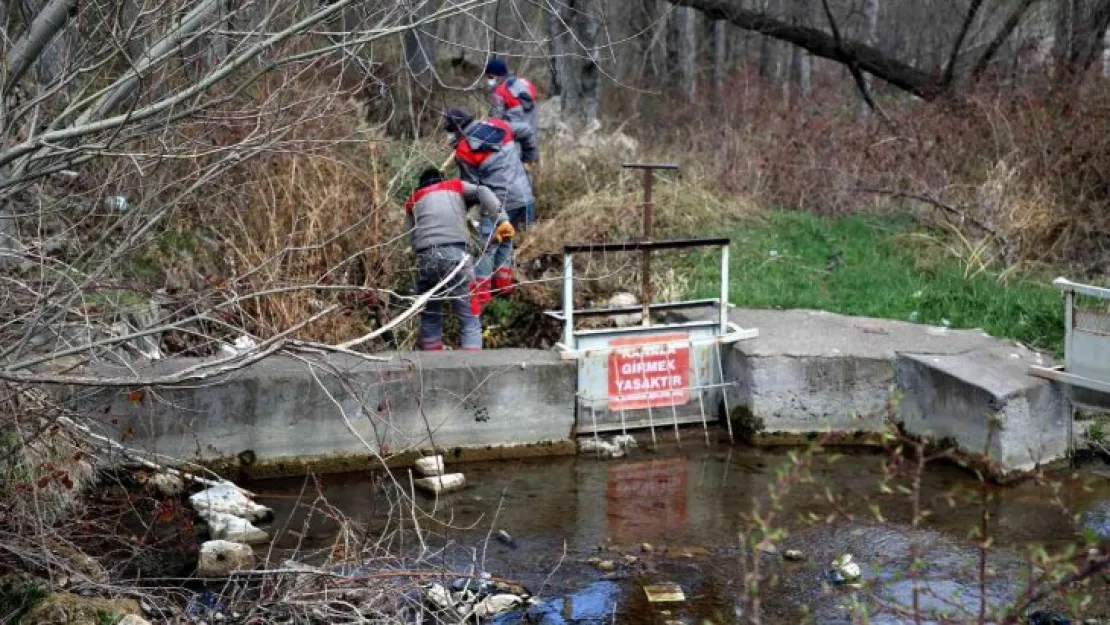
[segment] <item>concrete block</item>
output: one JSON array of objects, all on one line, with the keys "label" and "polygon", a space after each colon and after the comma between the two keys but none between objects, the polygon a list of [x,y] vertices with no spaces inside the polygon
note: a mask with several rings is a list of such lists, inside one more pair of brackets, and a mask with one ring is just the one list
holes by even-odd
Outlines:
[{"label": "concrete block", "polygon": [[208,526],[211,537],[218,540],[223,540],[251,545],[265,544],[270,542],[270,535],[256,526],[246,519],[223,512],[203,511],[198,511],[198,515],[203,519]]},{"label": "concrete block", "polygon": [[[388,360],[379,363],[341,355],[307,358],[273,357],[199,384],[149,389],[137,403],[126,387],[81,394],[75,402],[78,411],[97,415],[106,435],[121,441],[127,432],[128,445],[174,458],[232,462],[245,470],[274,475],[287,465],[291,473],[301,472],[306,461],[319,471],[352,469],[364,466],[367,460],[414,449],[491,450],[502,447],[529,446],[541,453],[552,440],[573,446],[576,365],[547,350],[504,349],[500,350],[383,354]],[[132,372],[102,371],[108,375],[150,377],[197,365],[199,359],[169,359]]]},{"label": "concrete block", "polygon": [[901,354],[898,359],[897,378],[904,395],[897,410],[907,433],[953,444],[962,452],[991,462],[991,474],[1000,479],[1066,458],[1071,408],[1064,390],[1054,382],[1027,375],[1028,365],[1045,363],[1044,357],[1023,348],[1000,344],[953,354]]},{"label": "concrete block", "polygon": [[197,572],[198,577],[225,577],[235,571],[249,570],[254,568],[256,564],[256,559],[252,548],[245,544],[223,540],[212,540],[202,544],[199,553]]},{"label": "concrete block", "polygon": [[827,432],[842,434],[881,432],[893,416],[889,402],[895,383],[895,358],[898,351],[909,350],[925,353],[955,353],[976,346],[989,346],[994,340],[978,331],[952,331],[899,321],[843,316],[820,311],[796,310],[739,310],[733,311],[730,319],[742,327],[759,328],[759,338],[738,342],[724,353],[725,377],[736,385],[729,389],[729,414],[743,417],[741,426],[760,426],[759,439],[787,438]]},{"label": "concrete block", "polygon": [[461,473],[453,473],[436,476],[417,479],[414,483],[416,487],[434,494],[444,494],[464,489],[466,485],[465,475]]},{"label": "concrete block", "polygon": [[252,521],[260,521],[272,518],[274,512],[269,508],[253,501],[240,490],[229,484],[219,484],[189,496],[190,503],[199,514],[215,513],[228,514]]},{"label": "concrete block", "polygon": [[414,465],[417,471],[424,476],[436,476],[444,474],[444,464],[442,455],[423,457],[415,460]]}]

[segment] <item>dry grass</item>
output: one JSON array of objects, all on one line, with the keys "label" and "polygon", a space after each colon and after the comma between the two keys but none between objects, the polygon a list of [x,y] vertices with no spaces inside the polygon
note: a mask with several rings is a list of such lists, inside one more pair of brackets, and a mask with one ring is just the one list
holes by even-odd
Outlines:
[{"label": "dry grass", "polygon": [[726,88],[725,96],[667,109],[681,114],[644,112],[647,118],[636,127],[653,129],[652,143],[664,154],[677,155],[717,174],[706,187],[723,196],[738,194],[760,206],[806,210],[824,215],[912,208],[954,223],[969,236],[991,235],[996,260],[1008,265],[1020,261],[1082,264],[1095,272],[1110,266],[1110,260],[1102,251],[1108,241],[1108,147],[1107,82],[1093,78],[1084,88],[1066,93],[1033,87],[1023,90],[984,85],[965,93],[962,101],[927,103],[898,98],[883,101],[895,125],[894,130],[874,118],[862,122],[856,119],[852,97],[838,80],[818,81],[812,100],[786,107],[779,89],[762,85],[753,77],[739,73]]}]

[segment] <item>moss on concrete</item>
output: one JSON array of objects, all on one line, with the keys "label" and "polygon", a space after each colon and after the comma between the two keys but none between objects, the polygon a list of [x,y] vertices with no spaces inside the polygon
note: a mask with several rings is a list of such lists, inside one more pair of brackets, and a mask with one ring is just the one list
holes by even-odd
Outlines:
[{"label": "moss on concrete", "polygon": [[319,475],[367,471],[410,466],[417,457],[437,453],[443,455],[446,461],[454,463],[509,459],[572,455],[576,453],[576,446],[573,440],[566,439],[516,445],[489,445],[480,447],[428,448],[415,449],[392,455],[383,462],[372,456],[344,454],[304,457],[289,457],[269,460],[256,458],[249,449],[230,457],[201,462],[206,466],[225,478],[236,480],[252,480],[296,476],[312,473]]}]

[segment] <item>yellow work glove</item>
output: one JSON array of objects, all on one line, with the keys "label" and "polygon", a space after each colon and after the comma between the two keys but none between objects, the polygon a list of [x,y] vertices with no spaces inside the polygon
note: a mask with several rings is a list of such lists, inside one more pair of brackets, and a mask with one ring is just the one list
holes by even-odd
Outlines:
[{"label": "yellow work glove", "polygon": [[528,162],[523,164],[526,171],[530,173],[534,173],[538,166],[538,162]]},{"label": "yellow work glove", "polygon": [[497,242],[501,242],[513,239],[516,233],[515,229],[510,222],[504,221],[497,225],[494,237]]}]

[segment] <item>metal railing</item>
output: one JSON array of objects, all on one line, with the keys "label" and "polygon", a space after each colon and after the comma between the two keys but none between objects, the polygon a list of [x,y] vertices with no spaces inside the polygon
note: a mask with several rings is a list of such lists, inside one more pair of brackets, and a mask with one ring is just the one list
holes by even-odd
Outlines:
[{"label": "metal railing", "polygon": [[[660,241],[637,241],[606,243],[587,243],[564,246],[563,307],[562,312],[551,316],[562,319],[564,324],[563,345],[568,349],[576,349],[574,320],[576,316],[600,316],[626,314],[639,310],[642,315],[641,325],[651,326],[651,313],[655,311],[676,310],[715,305],[718,309],[718,329],[720,336],[729,333],[728,316],[728,275],[730,238],[703,238]],[[720,249],[720,285],[718,298],[711,300],[696,300],[680,302],[655,304],[651,302],[650,276],[645,277],[645,292],[641,294],[642,300],[640,307],[574,310],[574,256],[583,253],[630,252],[640,251],[646,254],[658,250],[700,248],[715,247]]]},{"label": "metal railing", "polygon": [[[1052,367],[1031,366],[1029,372],[1033,375],[1101,393],[1110,393],[1110,289],[1072,282],[1064,278],[1057,278],[1052,284],[1064,292],[1065,352],[1065,364]],[[1079,295],[1090,297],[1106,304],[1100,307],[1082,306],[1076,302]]]}]

